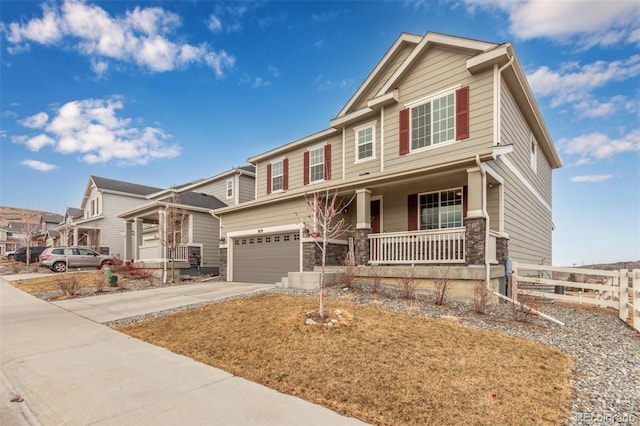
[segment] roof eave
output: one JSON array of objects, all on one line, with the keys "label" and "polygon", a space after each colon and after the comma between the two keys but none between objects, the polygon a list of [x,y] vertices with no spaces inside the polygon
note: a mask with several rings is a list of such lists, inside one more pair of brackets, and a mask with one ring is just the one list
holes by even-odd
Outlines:
[{"label": "roof eave", "polygon": [[329,128],[295,141],[258,155],[248,158],[248,162],[252,164],[277,155],[303,145],[317,141],[317,140],[332,136],[339,131],[333,128]]}]

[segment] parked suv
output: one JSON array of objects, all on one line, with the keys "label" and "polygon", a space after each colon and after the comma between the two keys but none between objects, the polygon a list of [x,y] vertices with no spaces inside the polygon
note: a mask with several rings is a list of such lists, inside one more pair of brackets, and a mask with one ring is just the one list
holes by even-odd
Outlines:
[{"label": "parked suv", "polygon": [[[29,247],[30,255],[30,263],[36,263],[40,254],[47,248],[45,247],[40,247],[36,246],[34,247]],[[26,263],[27,255],[27,247],[20,247],[15,251],[14,255],[14,259],[18,261]]]},{"label": "parked suv", "polygon": [[106,265],[111,265],[113,261],[112,257],[107,255],[102,255],[90,249],[82,247],[57,247],[46,249],[40,256],[40,265],[48,268],[55,272],[65,272],[67,268],[88,267],[94,267],[101,268]]}]

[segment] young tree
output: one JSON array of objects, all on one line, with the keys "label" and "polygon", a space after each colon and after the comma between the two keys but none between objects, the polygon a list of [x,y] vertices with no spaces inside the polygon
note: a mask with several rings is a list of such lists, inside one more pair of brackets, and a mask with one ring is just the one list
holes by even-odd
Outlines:
[{"label": "young tree", "polygon": [[344,206],[350,204],[353,198],[345,204],[338,200],[337,191],[332,193],[327,189],[322,197],[319,191],[305,194],[307,210],[307,215],[303,218],[297,218],[304,230],[320,250],[322,255],[321,268],[321,276],[319,296],[319,316],[324,319],[324,305],[323,301],[325,282],[326,257],[329,240],[340,237],[346,233],[350,227],[346,222],[345,217],[338,219],[337,216],[343,210]]},{"label": "young tree", "polygon": [[34,235],[39,231],[41,225],[29,222],[23,222],[23,229],[24,235],[22,241],[26,247],[26,257],[25,261],[26,265],[30,265],[31,251],[31,247],[33,243],[34,239]]},{"label": "young tree", "polygon": [[165,252],[165,268],[163,282],[166,283],[167,265],[167,257],[171,256],[171,282],[175,282],[175,256],[177,249],[182,243],[182,228],[187,214],[179,207],[180,200],[178,194],[174,193],[172,195],[164,199],[165,207],[159,214],[164,216],[164,220],[160,220],[159,233],[159,238]]}]

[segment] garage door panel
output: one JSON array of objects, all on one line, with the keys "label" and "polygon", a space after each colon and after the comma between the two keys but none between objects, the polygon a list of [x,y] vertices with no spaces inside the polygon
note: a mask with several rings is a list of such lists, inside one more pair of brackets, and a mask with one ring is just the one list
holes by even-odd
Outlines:
[{"label": "garage door panel", "polygon": [[300,266],[300,242],[298,233],[284,233],[271,235],[258,235],[234,239],[233,252],[233,277],[234,281],[274,283],[279,281],[291,271],[299,271]]}]

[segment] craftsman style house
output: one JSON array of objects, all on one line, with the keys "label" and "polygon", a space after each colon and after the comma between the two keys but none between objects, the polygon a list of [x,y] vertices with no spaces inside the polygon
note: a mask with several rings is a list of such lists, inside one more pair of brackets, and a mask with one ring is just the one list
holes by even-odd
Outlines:
[{"label": "craftsman style house", "polygon": [[173,262],[173,267],[181,269],[191,269],[195,272],[219,274],[219,220],[209,212],[218,208],[237,205],[255,198],[255,177],[253,165],[234,168],[214,176],[152,193],[147,196],[145,202],[129,210],[123,210],[118,213],[120,228],[124,219],[124,259],[144,263],[147,267],[156,269],[165,267],[168,262]]},{"label": "craftsman style house", "polygon": [[342,203],[340,216],[350,225],[350,233],[331,242],[328,261],[337,266],[349,250],[359,265],[441,265],[485,271],[486,280],[504,276],[504,263],[507,255],[516,260],[547,264],[551,261],[552,205],[552,170],[561,167],[561,162],[512,45],[492,43],[433,33],[423,35],[402,34],[331,122],[329,128],[249,158],[256,170],[256,200],[218,209],[213,212],[220,220],[220,273],[230,281],[278,282],[292,272],[312,271],[320,263],[316,248],[298,219],[308,213],[304,195],[317,191],[337,192]]}]

